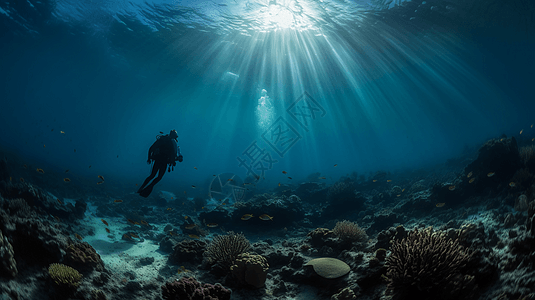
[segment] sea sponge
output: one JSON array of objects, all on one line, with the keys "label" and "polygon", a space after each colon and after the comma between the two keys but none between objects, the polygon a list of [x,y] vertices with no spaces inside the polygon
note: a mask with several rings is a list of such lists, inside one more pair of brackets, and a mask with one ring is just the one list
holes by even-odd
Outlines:
[{"label": "sea sponge", "polygon": [[62,286],[76,288],[79,284],[81,280],[82,276],[78,271],[68,266],[62,264],[54,263],[50,265],[48,270],[50,275],[53,280],[57,285]]},{"label": "sea sponge", "polygon": [[342,261],[334,258],[318,258],[312,260],[305,264],[305,266],[312,266],[315,272],[320,276],[324,278],[331,279],[338,278],[343,276],[349,273],[350,269],[349,265]]},{"label": "sea sponge", "polygon": [[266,279],[269,266],[267,262],[266,258],[260,255],[250,254],[246,252],[239,255],[231,267],[231,272],[234,278],[241,284],[248,284],[253,286],[257,288],[264,286]]},{"label": "sea sponge", "polygon": [[7,237],[3,236],[1,229],[0,232],[0,262],[1,260],[0,269],[0,275],[6,274],[11,277],[15,277],[18,273],[17,267],[16,266],[16,262],[14,258],[14,253],[12,245],[8,241]]}]

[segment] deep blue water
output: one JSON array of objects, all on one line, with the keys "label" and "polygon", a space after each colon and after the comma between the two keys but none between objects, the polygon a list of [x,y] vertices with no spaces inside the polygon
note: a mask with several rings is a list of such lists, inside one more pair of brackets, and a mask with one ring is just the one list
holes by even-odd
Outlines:
[{"label": "deep blue water", "polygon": [[[0,5],[0,97],[1,147],[53,168],[52,173],[68,169],[71,177],[104,175],[109,183],[134,188],[148,175],[147,150],[160,131],[177,130],[184,161],[158,185],[174,192],[208,184],[214,174],[231,172],[245,178],[248,170],[236,159],[258,158],[251,170],[264,176],[266,187],[306,178],[310,173],[319,172],[331,182],[348,173],[368,174],[380,170],[399,172],[443,163],[490,138],[504,134],[517,136],[522,143],[530,143],[535,134],[535,98],[532,93],[535,79],[535,3],[529,0],[499,1],[264,1],[155,1],[145,2],[1,0]],[[261,157],[245,151],[252,145],[257,145]]]}]

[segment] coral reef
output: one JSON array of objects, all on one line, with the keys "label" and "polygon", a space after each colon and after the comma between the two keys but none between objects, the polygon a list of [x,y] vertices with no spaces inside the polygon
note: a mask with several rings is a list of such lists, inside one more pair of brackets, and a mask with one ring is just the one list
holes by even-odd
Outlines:
[{"label": "coral reef", "polygon": [[395,241],[391,247],[391,253],[386,260],[388,287],[395,295],[402,298],[408,295],[414,298],[423,299],[429,299],[434,296],[440,299],[460,299],[469,298],[474,287],[474,277],[463,273],[465,267],[472,257],[473,253],[461,246],[458,239],[450,239],[445,232],[436,232],[430,227],[422,230],[416,228],[408,233],[408,236],[400,241]]},{"label": "coral reef", "polygon": [[218,284],[213,285],[209,284],[201,284],[196,279],[188,277],[182,277],[181,279],[174,282],[166,282],[165,285],[161,286],[163,299],[168,300],[230,300],[231,295],[231,291]]},{"label": "coral reef", "polygon": [[65,260],[66,263],[76,268],[84,273],[93,271],[94,270],[100,271],[104,270],[104,264],[101,259],[99,254],[95,250],[93,247],[86,242],[78,243],[70,244],[67,248],[67,254]]},{"label": "coral reef", "polygon": [[169,260],[174,263],[183,262],[198,262],[202,260],[204,252],[207,246],[206,242],[198,240],[183,240],[173,247],[173,253],[169,256]]},{"label": "coral reef", "polygon": [[231,273],[234,279],[241,285],[247,284],[257,288],[264,286],[266,279],[269,266],[266,259],[260,255],[250,254],[246,252],[239,255],[231,267]]},{"label": "coral reef", "polygon": [[1,263],[0,275],[6,275],[9,277],[15,277],[18,273],[12,245],[9,242],[5,236],[3,235],[0,229],[0,259]]}]

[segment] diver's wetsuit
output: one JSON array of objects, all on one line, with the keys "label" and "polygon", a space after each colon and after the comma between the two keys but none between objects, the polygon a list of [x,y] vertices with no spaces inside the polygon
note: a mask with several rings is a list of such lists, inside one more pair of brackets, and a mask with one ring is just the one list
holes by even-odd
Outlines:
[{"label": "diver's wetsuit", "polygon": [[[181,158],[180,150],[175,139],[168,136],[170,135],[165,135],[156,140],[149,149],[148,154],[148,162],[154,159],[154,164],[152,167],[151,173],[146,179],[137,191],[141,196],[146,197],[152,192],[152,188],[163,178],[168,165],[176,166],[175,162],[180,156]],[[147,185],[156,175],[158,172],[158,176],[147,186]]]}]

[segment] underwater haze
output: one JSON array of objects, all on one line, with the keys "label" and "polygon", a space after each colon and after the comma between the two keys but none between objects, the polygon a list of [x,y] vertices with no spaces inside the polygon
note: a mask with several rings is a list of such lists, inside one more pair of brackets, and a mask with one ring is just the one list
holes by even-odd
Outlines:
[{"label": "underwater haze", "polygon": [[122,185],[133,192],[148,174],[147,152],[159,133],[176,129],[183,160],[158,185],[174,191],[191,190],[191,185],[206,186],[214,174],[233,173],[243,178],[257,176],[269,186],[301,179],[318,172],[332,182],[347,174],[386,171],[399,172],[441,164],[492,137],[518,135],[521,129],[528,138],[535,136],[534,122],[535,42],[534,2],[529,0],[497,1],[470,0],[466,1],[294,1],[290,0],[250,1],[155,1],[1,0],[0,5],[0,44],[1,146],[42,167],[46,166],[59,173],[68,169],[72,179],[105,176],[108,184]]}]

